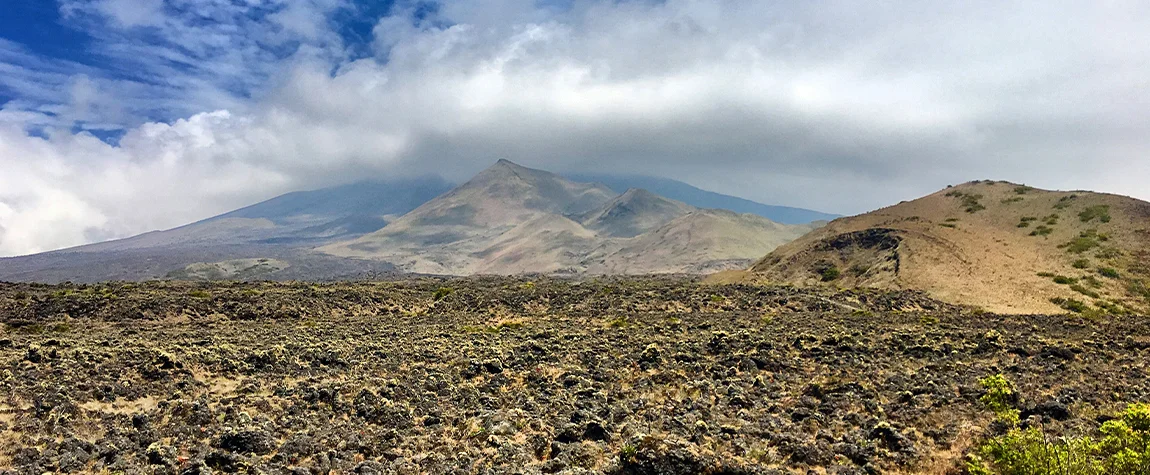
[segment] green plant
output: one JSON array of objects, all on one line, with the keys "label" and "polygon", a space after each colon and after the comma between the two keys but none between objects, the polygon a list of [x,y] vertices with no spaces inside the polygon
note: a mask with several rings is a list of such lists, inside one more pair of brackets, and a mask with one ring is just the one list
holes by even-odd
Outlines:
[{"label": "green plant", "polygon": [[1109,278],[1116,279],[1120,277],[1119,273],[1116,269],[1108,267],[1103,267],[1098,269],[1098,273],[1103,276]]},{"label": "green plant", "polygon": [[608,326],[611,328],[625,328],[631,325],[630,321],[625,317],[619,317],[608,321]]},{"label": "green plant", "polygon": [[1030,232],[1030,236],[1045,236],[1051,234],[1053,231],[1053,229],[1045,225],[1040,225]]},{"label": "green plant", "polygon": [[1014,197],[1006,198],[1001,200],[1002,205],[1003,204],[1007,204],[1024,201],[1022,200],[1024,199],[1020,196],[1016,196]]},{"label": "green plant", "polygon": [[1042,271],[1044,272],[1039,272],[1038,271],[1037,276],[1041,277],[1052,278],[1056,276],[1057,275],[1050,272]]},{"label": "green plant", "polygon": [[958,198],[967,213],[974,213],[978,211],[986,209],[984,205],[982,205],[980,201],[983,197],[981,194],[967,193],[955,190],[947,193],[945,196]]},{"label": "green plant", "polygon": [[1017,397],[1012,383],[1001,374],[997,374],[980,379],[979,384],[987,391],[979,400],[995,414],[997,420],[1011,426],[1015,425],[1019,422],[1020,412],[1012,406]]},{"label": "green plant", "polygon": [[980,445],[967,461],[967,472],[977,475],[1142,475],[1150,473],[1150,405],[1135,402],[1116,417],[1102,424],[1098,431],[1099,439],[1090,436],[1068,437],[1053,437],[1041,426],[1023,429],[1012,423],[1006,434],[991,438]]},{"label": "green plant", "polygon": [[957,225],[950,223],[939,223],[939,226],[955,229],[957,228]]},{"label": "green plant", "polygon": [[841,273],[837,267],[832,267],[824,268],[820,273],[821,279],[823,282],[827,282],[835,280],[840,277]]},{"label": "green plant", "polygon": [[454,292],[452,288],[448,287],[439,287],[433,294],[433,298],[436,302],[442,300]]},{"label": "green plant", "polygon": [[1077,195],[1071,194],[1063,197],[1058,200],[1053,207],[1056,209],[1063,209],[1067,208],[1071,205],[1073,201],[1077,199]]},{"label": "green plant", "polygon": [[1061,275],[1057,275],[1053,277],[1054,283],[1064,285],[1076,283],[1077,279]]},{"label": "green plant", "polygon": [[188,293],[189,296],[195,298],[203,298],[205,299],[213,297],[210,292],[202,290],[193,290]]},{"label": "green plant", "polygon": [[1095,299],[1099,298],[1101,296],[1097,293],[1078,284],[1070,284],[1070,289],[1079,293]]},{"label": "green plant", "polygon": [[1084,209],[1078,216],[1082,222],[1088,222],[1096,218],[1100,221],[1104,223],[1111,221],[1111,217],[1109,214],[1109,205],[1097,205],[1095,206],[1090,206]]},{"label": "green plant", "polygon": [[1057,225],[1060,217],[1058,214],[1051,214],[1044,217],[1043,220],[1047,225]]},{"label": "green plant", "polygon": [[1077,259],[1072,263],[1072,267],[1079,269],[1086,269],[1089,265],[1089,260],[1085,259]]},{"label": "green plant", "polygon": [[1015,194],[1022,195],[1026,194],[1030,191],[1034,189],[1033,188],[1028,186],[1023,185],[1019,185],[1019,186],[1014,187],[1013,191]]},{"label": "green plant", "polygon": [[1068,252],[1076,254],[1081,254],[1100,245],[1098,243],[1093,237],[1087,236],[1080,236],[1071,241],[1058,246],[1064,249]]}]

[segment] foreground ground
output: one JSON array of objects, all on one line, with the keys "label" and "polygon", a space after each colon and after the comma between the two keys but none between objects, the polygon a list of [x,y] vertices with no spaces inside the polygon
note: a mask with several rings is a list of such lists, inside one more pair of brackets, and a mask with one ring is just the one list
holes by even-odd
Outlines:
[{"label": "foreground ground", "polygon": [[573,282],[490,279],[428,280],[357,284],[213,284],[163,283],[62,286],[0,285],[0,473],[88,472],[107,473],[702,473],[956,473],[964,454],[984,435],[991,416],[980,407],[978,378],[1001,372],[1018,386],[1024,415],[1044,415],[1052,432],[1086,432],[1130,401],[1150,401],[1148,318],[1136,317],[1092,321],[1070,316],[999,316],[940,304],[914,293],[839,292],[741,286],[705,286],[689,281],[650,279]]}]

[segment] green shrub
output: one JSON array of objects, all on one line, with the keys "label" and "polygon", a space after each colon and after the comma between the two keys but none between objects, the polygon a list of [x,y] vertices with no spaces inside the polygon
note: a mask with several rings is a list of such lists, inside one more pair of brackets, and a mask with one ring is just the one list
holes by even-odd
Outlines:
[{"label": "green shrub", "polygon": [[1096,206],[1089,206],[1079,213],[1079,217],[1082,222],[1088,222],[1096,218],[1100,221],[1104,223],[1111,221],[1111,217],[1109,214],[1109,205],[1098,205]]},{"label": "green shrub", "polygon": [[1097,293],[1078,284],[1070,284],[1070,289],[1079,293],[1095,299],[1099,298],[1101,296]]},{"label": "green shrub", "polygon": [[1059,219],[1060,218],[1058,214],[1050,214],[1052,215],[1044,216],[1043,221],[1048,225],[1055,225],[1058,223]]},{"label": "green shrub", "polygon": [[1051,234],[1054,230],[1044,225],[1039,225],[1029,234],[1032,236],[1045,236]]},{"label": "green shrub", "polygon": [[1117,258],[1122,256],[1123,252],[1117,248],[1109,247],[1100,249],[1094,256],[1100,259],[1107,260]]},{"label": "green shrub", "polygon": [[1073,201],[1077,199],[1077,195],[1072,194],[1072,195],[1062,197],[1058,201],[1054,206],[1055,209],[1063,209],[1067,208],[1071,205]]},{"label": "green shrub", "polygon": [[945,196],[958,198],[967,213],[974,213],[978,211],[986,209],[984,205],[982,205],[980,201],[983,197],[981,194],[965,193],[955,190],[947,193]]},{"label": "green shrub", "polygon": [[955,229],[957,229],[957,225],[956,225],[952,223],[940,223],[937,225],[944,227]]},{"label": "green shrub", "polygon": [[449,287],[439,287],[433,294],[433,298],[436,302],[442,300],[455,291]]},{"label": "green shrub", "polygon": [[979,384],[987,391],[979,400],[996,415],[996,419],[1009,426],[1015,425],[1019,422],[1020,412],[1014,408],[1012,403],[1017,399],[1013,385],[1002,374],[998,374],[980,379]]},{"label": "green shrub", "polygon": [[1057,275],[1050,272],[1044,272],[1046,271],[1042,272],[1038,272],[1037,275],[1041,277],[1052,278],[1056,276]]},{"label": "green shrub", "polygon": [[1077,279],[1061,275],[1057,275],[1053,277],[1053,281],[1057,284],[1065,285],[1070,284],[1076,283]]},{"label": "green shrub", "polygon": [[1116,269],[1108,267],[1103,267],[1098,269],[1098,273],[1103,276],[1109,278],[1116,279],[1120,277],[1119,273]]},{"label": "green shrub", "polygon": [[205,298],[203,299],[211,298],[212,294],[207,291],[201,290],[193,290],[188,293],[189,296],[195,298]]},{"label": "green shrub", "polygon": [[1063,244],[1058,247],[1063,248],[1068,252],[1076,254],[1081,254],[1089,250],[1099,246],[1098,242],[1092,237],[1081,236],[1069,242]]},{"label": "green shrub", "polygon": [[1020,185],[1015,187],[1014,188],[1013,190],[1015,194],[1022,195],[1026,194],[1034,188],[1028,186],[1022,185]]},{"label": "green shrub", "polygon": [[1077,313],[1081,313],[1087,310],[1088,306],[1084,302],[1074,299],[1066,299],[1064,303],[1062,304],[1062,308]]},{"label": "green shrub", "polygon": [[1089,260],[1085,259],[1076,259],[1072,264],[1073,267],[1077,269],[1084,269],[1088,267],[1089,265]]},{"label": "green shrub", "polygon": [[1073,437],[1053,437],[1037,427],[1022,429],[1013,426],[1005,435],[992,438],[980,445],[967,462],[967,472],[977,475],[1144,475],[1150,472],[1150,405],[1138,403],[1130,405],[1117,417],[1102,424],[1098,431],[1099,440],[1089,436]]},{"label": "green shrub", "polygon": [[836,267],[828,267],[830,268],[823,269],[820,273],[821,279],[823,282],[827,282],[835,280],[839,278],[841,274],[840,270]]},{"label": "green shrub", "polygon": [[1024,201],[1023,200],[1023,198],[1019,196],[1015,196],[1015,197],[1006,198],[1001,200],[1002,205],[1003,204],[1007,204]]}]

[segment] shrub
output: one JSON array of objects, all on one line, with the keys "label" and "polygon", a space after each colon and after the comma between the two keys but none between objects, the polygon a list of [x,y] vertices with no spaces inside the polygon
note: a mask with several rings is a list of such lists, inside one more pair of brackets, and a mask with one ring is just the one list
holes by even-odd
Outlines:
[{"label": "shrub", "polygon": [[1103,276],[1109,278],[1116,279],[1120,277],[1119,273],[1116,269],[1108,267],[1103,267],[1098,269],[1098,273]]},{"label": "shrub", "polygon": [[1077,199],[1077,195],[1071,194],[1072,195],[1062,197],[1055,203],[1054,208],[1057,209],[1063,209],[1067,208],[1071,205],[1073,201]]},{"label": "shrub", "polygon": [[1046,271],[1042,272],[1038,272],[1037,275],[1041,277],[1043,277],[1052,278],[1056,275],[1050,272],[1044,272]]},{"label": "shrub", "polygon": [[1087,305],[1083,302],[1075,299],[1066,299],[1064,303],[1062,304],[1062,308],[1077,313],[1082,313],[1088,309]]},{"label": "shrub", "polygon": [[1001,200],[1002,205],[1003,204],[1007,204],[1024,201],[1023,200],[1023,198],[1019,196],[1015,196],[1015,197],[1006,198]]},{"label": "shrub", "polygon": [[1070,284],[1077,282],[1077,279],[1061,275],[1057,275],[1053,277],[1053,281],[1057,284],[1065,285]]},{"label": "shrub", "polygon": [[1078,284],[1070,284],[1070,289],[1079,293],[1087,296],[1096,299],[1100,297],[1098,293],[1084,287]]},{"label": "shrub", "polygon": [[1059,246],[1059,247],[1063,248],[1068,252],[1077,254],[1081,254],[1089,250],[1099,246],[1098,242],[1092,237],[1081,236]]},{"label": "shrub", "polygon": [[1088,222],[1096,218],[1101,222],[1106,223],[1110,221],[1111,217],[1109,214],[1109,205],[1098,205],[1096,206],[1089,206],[1079,213],[1079,217],[1082,222]]},{"label": "shrub", "polygon": [[1142,475],[1150,472],[1150,405],[1137,403],[1130,405],[1117,417],[1102,424],[1098,431],[1100,440],[1089,436],[1054,438],[1038,427],[1023,429],[1014,426],[1004,435],[992,438],[979,446],[966,465],[968,472],[977,475],[1052,475],[1059,474],[1090,475],[1101,474],[1124,475]]},{"label": "shrub", "polygon": [[841,273],[837,267],[831,267],[824,269],[820,273],[822,282],[827,282],[835,280],[840,277]]},{"label": "shrub", "polygon": [[1022,195],[1026,194],[1034,188],[1032,188],[1024,185],[1015,186],[1013,190],[1015,194]]},{"label": "shrub", "polygon": [[452,293],[453,293],[453,289],[449,287],[440,287],[433,293],[433,298],[436,302],[442,300]]},{"label": "shrub", "polygon": [[1051,234],[1054,230],[1044,225],[1039,225],[1029,234],[1032,236],[1045,236]]},{"label": "shrub", "polygon": [[1058,214],[1050,214],[1052,215],[1045,216],[1043,219],[1044,222],[1049,225],[1055,225],[1058,223],[1059,219],[1060,218]]},{"label": "shrub", "polygon": [[978,211],[986,209],[984,205],[982,205],[980,201],[984,195],[971,193],[972,194],[964,193],[956,190],[948,192],[945,196],[958,198],[967,213],[974,213]]},{"label": "shrub", "polygon": [[1084,269],[1088,267],[1090,262],[1086,259],[1076,259],[1072,264],[1073,267],[1077,269]]}]

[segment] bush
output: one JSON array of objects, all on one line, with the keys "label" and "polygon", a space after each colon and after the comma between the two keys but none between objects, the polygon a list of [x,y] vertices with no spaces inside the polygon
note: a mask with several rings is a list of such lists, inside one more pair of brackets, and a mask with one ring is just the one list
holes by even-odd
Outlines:
[{"label": "bush", "polygon": [[1099,294],[1078,284],[1070,284],[1070,289],[1079,293],[1095,299],[1099,298],[1100,296]]},{"label": "bush", "polygon": [[1108,212],[1110,210],[1108,205],[1089,206],[1079,213],[1079,217],[1082,222],[1088,222],[1096,218],[1100,221],[1104,223],[1111,221],[1111,217]]},{"label": "bush", "polygon": [[1104,423],[1098,431],[1100,440],[1089,436],[1053,438],[1038,427],[1023,429],[1014,426],[1004,435],[992,438],[981,445],[966,464],[969,473],[979,475],[1054,475],[1058,474],[1091,475],[1097,474],[1128,475],[1142,475],[1150,473],[1150,405],[1138,403],[1130,405],[1117,417]]},{"label": "bush", "polygon": [[1072,264],[1073,267],[1077,269],[1084,269],[1088,267],[1090,262],[1086,259],[1076,259]]},{"label": "bush", "polygon": [[841,274],[840,270],[836,267],[831,267],[823,269],[820,273],[822,282],[827,282],[835,280],[839,278]]},{"label": "bush", "polygon": [[1098,243],[1094,238],[1086,236],[1081,236],[1059,246],[1059,247],[1064,248],[1068,252],[1077,254],[1081,254],[1100,245]]},{"label": "bush", "polygon": [[1116,269],[1108,267],[1104,267],[1098,269],[1099,274],[1105,277],[1115,279],[1119,278],[1120,276],[1119,272]]},{"label": "bush", "polygon": [[436,302],[442,300],[452,293],[454,292],[452,288],[448,287],[440,287],[433,293],[433,298]]},{"label": "bush", "polygon": [[1057,275],[1053,277],[1053,281],[1057,284],[1065,285],[1070,284],[1076,283],[1077,279],[1061,275]]},{"label": "bush", "polygon": [[1053,229],[1045,225],[1039,225],[1029,234],[1032,236],[1045,236],[1051,234],[1053,231]]}]

